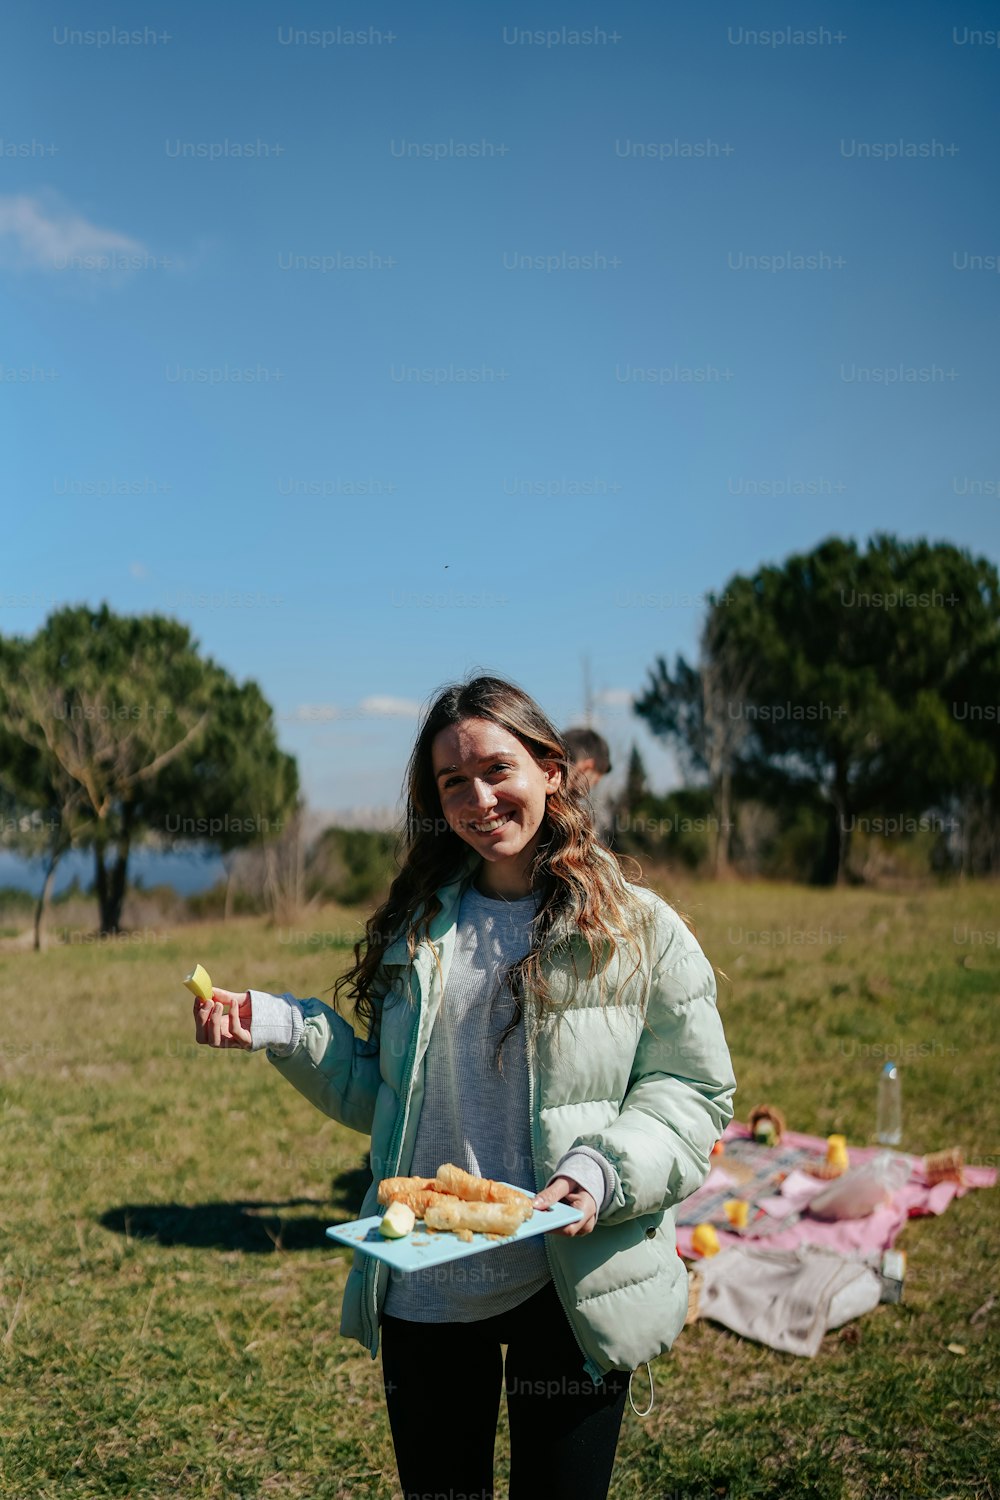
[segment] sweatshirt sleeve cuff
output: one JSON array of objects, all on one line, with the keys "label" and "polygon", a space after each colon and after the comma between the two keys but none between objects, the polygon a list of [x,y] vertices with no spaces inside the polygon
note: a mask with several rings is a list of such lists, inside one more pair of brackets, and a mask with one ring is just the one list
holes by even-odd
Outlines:
[{"label": "sweatshirt sleeve cuff", "polygon": [[546,1186],[557,1176],[567,1176],[578,1182],[595,1199],[599,1215],[612,1200],[618,1185],[618,1175],[614,1167],[601,1153],[590,1147],[578,1146],[562,1157]]},{"label": "sweatshirt sleeve cuff", "polygon": [[304,1018],[298,1001],[290,994],[278,996],[265,992],[250,990],[251,1010],[251,1050],[256,1051],[268,1048],[275,1056],[288,1056],[294,1051],[304,1028]]}]

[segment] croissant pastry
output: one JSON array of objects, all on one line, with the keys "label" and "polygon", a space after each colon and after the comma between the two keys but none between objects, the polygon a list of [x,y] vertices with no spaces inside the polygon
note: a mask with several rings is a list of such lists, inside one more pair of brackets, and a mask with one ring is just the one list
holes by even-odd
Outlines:
[{"label": "croissant pastry", "polygon": [[476,1232],[506,1236],[514,1233],[520,1223],[532,1216],[532,1195],[490,1179],[475,1176],[452,1164],[443,1164],[435,1178],[417,1177],[396,1177],[385,1179],[379,1184],[377,1195],[379,1204],[386,1206],[394,1202],[403,1202],[431,1229],[453,1231],[464,1236]]},{"label": "croissant pastry", "polygon": [[428,1206],[423,1219],[429,1230],[480,1233],[507,1236],[514,1234],[519,1227],[533,1212],[530,1201],[525,1194],[526,1209],[517,1203],[474,1202],[441,1195],[436,1204]]},{"label": "croissant pastry", "polygon": [[444,1196],[435,1189],[435,1179],[418,1177],[397,1177],[382,1180],[378,1188],[378,1202],[386,1207],[393,1202],[402,1202],[411,1208],[417,1218],[422,1219],[427,1208]]},{"label": "croissant pastry", "polygon": [[505,1203],[531,1206],[531,1195],[493,1180],[474,1176],[451,1164],[445,1164],[438,1169],[434,1186],[438,1192],[451,1194],[468,1202]]}]

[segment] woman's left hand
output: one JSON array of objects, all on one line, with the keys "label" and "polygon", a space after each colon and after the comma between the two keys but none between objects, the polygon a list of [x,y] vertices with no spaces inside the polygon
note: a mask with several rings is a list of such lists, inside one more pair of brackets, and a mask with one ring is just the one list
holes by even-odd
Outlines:
[{"label": "woman's left hand", "polygon": [[563,1201],[582,1211],[583,1219],[550,1232],[568,1236],[590,1233],[597,1224],[598,1206],[591,1194],[573,1179],[559,1175],[533,1199],[533,1206],[536,1210],[543,1209],[559,1201]]}]

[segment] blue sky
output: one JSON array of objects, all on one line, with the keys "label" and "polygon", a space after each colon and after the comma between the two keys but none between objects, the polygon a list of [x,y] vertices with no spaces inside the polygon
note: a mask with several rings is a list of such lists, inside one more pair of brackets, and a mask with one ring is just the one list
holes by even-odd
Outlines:
[{"label": "blue sky", "polygon": [[8,517],[0,631],[28,635],[62,602],[174,614],[189,623],[207,655],[264,687],[315,808],[385,807],[395,802],[419,706],[442,684],[479,666],[517,679],[563,728],[582,717],[584,657],[588,657],[597,717],[621,767],[635,738],[659,787],[673,784],[675,767],[628,710],[657,655],[694,651],[706,590],[834,533],[928,535],[998,557],[998,219],[995,183],[1000,49],[976,34],[997,24],[990,6],[548,6],[303,4],[119,7],[26,7],[4,18],[0,167],[3,489]]}]

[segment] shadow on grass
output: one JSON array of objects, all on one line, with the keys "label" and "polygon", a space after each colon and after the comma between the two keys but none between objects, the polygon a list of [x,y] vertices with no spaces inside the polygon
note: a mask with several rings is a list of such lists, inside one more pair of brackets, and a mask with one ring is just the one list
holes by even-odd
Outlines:
[{"label": "shadow on grass", "polygon": [[[276,1250],[331,1249],[331,1242],[324,1232],[329,1224],[358,1218],[361,1204],[372,1177],[367,1165],[343,1172],[333,1179],[329,1201],[306,1196],[282,1200],[250,1200],[218,1201],[192,1205],[173,1203],[128,1204],[106,1210],[99,1219],[104,1228],[134,1239],[153,1240],[165,1246],[188,1245],[197,1248],[229,1249],[252,1253],[272,1253]],[[321,1210],[319,1215],[307,1215],[300,1210],[311,1207]]]}]

